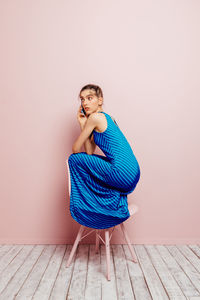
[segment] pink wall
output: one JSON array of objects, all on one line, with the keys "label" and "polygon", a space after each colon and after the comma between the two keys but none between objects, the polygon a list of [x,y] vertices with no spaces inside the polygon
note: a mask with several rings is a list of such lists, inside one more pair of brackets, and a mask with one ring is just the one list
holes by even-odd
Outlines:
[{"label": "pink wall", "polygon": [[[104,111],[114,116],[131,145],[141,167],[141,177],[136,189],[128,198],[139,206],[140,210],[135,217],[125,222],[133,243],[200,243],[200,224],[199,220],[200,204],[199,174],[200,166],[200,121],[199,117],[200,103],[199,79],[200,75],[200,21],[199,16],[200,2],[196,0],[140,1],[91,1],[26,1],[2,0],[0,4],[0,32],[1,54],[0,58],[1,140],[0,155],[1,161],[0,243],[72,243],[79,226],[72,218],[69,211],[69,203],[67,169],[65,161],[71,153],[71,146],[80,131],[76,116],[79,104],[77,98],[80,88],[87,83],[95,83],[100,85],[104,92]],[[125,243],[118,228],[113,236],[112,243]],[[90,235],[84,242],[95,241]]]}]

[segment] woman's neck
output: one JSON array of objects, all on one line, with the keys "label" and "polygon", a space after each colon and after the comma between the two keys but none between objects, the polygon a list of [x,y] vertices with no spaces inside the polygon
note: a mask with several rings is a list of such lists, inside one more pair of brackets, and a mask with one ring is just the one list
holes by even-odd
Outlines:
[{"label": "woman's neck", "polygon": [[96,111],[97,112],[103,112],[103,110],[101,108]]}]

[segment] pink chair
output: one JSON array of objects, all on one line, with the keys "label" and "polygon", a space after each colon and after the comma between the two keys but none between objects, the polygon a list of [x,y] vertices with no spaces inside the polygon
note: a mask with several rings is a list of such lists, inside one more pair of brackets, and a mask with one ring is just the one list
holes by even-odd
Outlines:
[{"label": "pink chair", "polygon": [[[74,243],[68,259],[66,267],[69,267],[75,253],[78,245],[80,241],[94,231],[96,231],[96,241],[95,252],[98,253],[99,249],[99,239],[101,239],[104,244],[106,248],[106,252],[107,270],[107,280],[111,280],[110,275],[110,241],[114,230],[116,226],[105,229],[96,229],[90,230],[87,234],[83,235],[85,230],[88,229],[92,229],[89,227],[85,227],[87,226],[80,225],[79,230]],[[127,243],[132,256],[133,262],[137,263],[138,261],[136,255],[132,246],[127,232],[123,223],[122,223],[120,224],[119,224],[124,235],[125,239]],[[138,207],[134,204],[128,204],[128,208],[131,216],[135,214],[138,210]],[[69,196],[71,192],[71,183],[69,166],[68,161],[66,161],[67,165],[68,173],[68,180]],[[101,230],[105,230],[105,242],[102,238],[100,234],[99,234]],[[111,230],[111,234],[109,236],[109,229],[112,228]]]}]

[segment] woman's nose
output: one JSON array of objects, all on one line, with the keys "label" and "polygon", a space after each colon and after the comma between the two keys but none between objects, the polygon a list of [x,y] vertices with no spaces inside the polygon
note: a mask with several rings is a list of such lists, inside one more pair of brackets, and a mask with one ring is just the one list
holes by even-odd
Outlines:
[{"label": "woman's nose", "polygon": [[89,101],[87,100],[85,100],[84,103],[85,106],[87,106]]}]

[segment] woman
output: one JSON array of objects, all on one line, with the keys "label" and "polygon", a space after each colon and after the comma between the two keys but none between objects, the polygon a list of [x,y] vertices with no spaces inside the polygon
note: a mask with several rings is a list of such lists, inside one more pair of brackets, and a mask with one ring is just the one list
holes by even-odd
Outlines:
[{"label": "woman", "polygon": [[[127,201],[127,194],[133,192],[140,178],[140,167],[130,145],[114,119],[102,109],[103,101],[103,93],[100,87],[92,84],[88,84],[82,88],[79,94],[81,102],[77,116],[82,131],[72,147],[73,153],[69,156],[68,161],[70,172],[71,185],[70,202],[70,212],[72,217],[79,223],[85,226],[93,228],[102,229],[112,227],[121,223],[130,217]],[[105,155],[93,154],[96,144],[102,150]],[[79,151],[84,143],[86,152]]]}]

